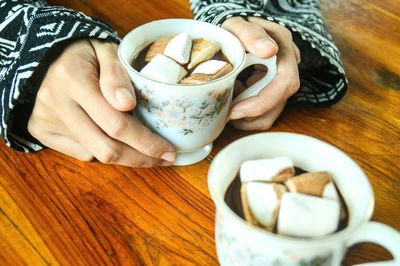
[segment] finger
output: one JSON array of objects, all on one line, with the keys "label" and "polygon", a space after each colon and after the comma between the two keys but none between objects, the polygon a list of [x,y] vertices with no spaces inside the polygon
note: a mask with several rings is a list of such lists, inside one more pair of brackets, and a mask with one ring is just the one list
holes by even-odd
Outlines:
[{"label": "finger", "polygon": [[255,117],[260,116],[274,109],[279,104],[286,101],[288,97],[294,94],[298,89],[300,85],[298,69],[293,49],[291,33],[286,29],[277,24],[266,21],[253,18],[252,20],[256,21],[261,24],[280,45],[280,49],[278,55],[278,67],[277,76],[256,96],[250,97],[241,101],[234,105],[231,111],[230,119],[239,119],[245,117]]},{"label": "finger", "polygon": [[119,60],[117,54],[117,45],[113,43],[106,43],[95,40],[91,40],[91,44],[93,45],[98,61],[100,74],[99,79],[100,88],[103,95],[111,106],[120,111],[131,111],[136,105],[135,93],[129,76]]},{"label": "finger", "polygon": [[38,139],[41,143],[50,148],[67,155],[72,157],[81,161],[92,161],[95,157],[89,152],[79,143],[65,136],[53,133],[49,133],[42,137],[43,138]]},{"label": "finger", "polygon": [[[253,24],[257,24],[263,30],[267,32],[268,32],[269,36],[279,45],[279,50],[280,52],[282,48],[288,49],[292,49],[292,43],[293,41],[291,32],[286,28],[274,22],[272,22],[265,20],[261,18],[253,17],[249,17],[248,20]],[[284,40],[283,42],[281,41]]]},{"label": "finger", "polygon": [[293,41],[293,48],[295,55],[297,64],[300,64],[301,60],[301,56],[300,51],[295,43]]},{"label": "finger", "polygon": [[[246,117],[257,117],[269,112],[277,107],[281,103],[286,101],[289,96],[288,91],[293,91],[299,87],[299,83],[298,78],[293,72],[289,71],[285,71],[283,66],[283,70],[277,74],[277,75],[258,95],[250,97],[239,102],[235,104],[232,108],[230,115],[230,120],[240,119]],[[293,87],[293,89],[289,89],[288,87]]]},{"label": "finger", "polygon": [[92,154],[82,147],[80,144],[69,137],[55,133],[52,131],[52,128],[58,128],[51,123],[48,123],[44,120],[39,119],[34,115],[29,118],[28,124],[28,130],[31,135],[44,145],[55,150],[77,159],[83,161],[91,161],[93,158]]},{"label": "finger", "polygon": [[270,112],[267,113],[263,115],[262,116],[250,121],[246,119],[235,120],[231,121],[231,124],[236,128],[249,131],[252,130],[266,130],[270,129],[284,108],[286,103],[285,102],[280,104],[274,109]]},{"label": "finger", "polygon": [[123,143],[116,140],[112,139],[104,133],[80,107],[76,105],[77,106],[70,106],[70,115],[64,116],[65,124],[71,125],[71,131],[77,141],[98,160],[103,163],[110,164],[116,164],[133,167],[150,167],[160,165],[164,163],[162,160],[145,155],[131,147],[130,147]]},{"label": "finger", "polygon": [[240,17],[234,17],[225,21],[222,25],[222,27],[233,33],[237,37],[241,40],[246,50],[251,53],[260,58],[269,58],[277,54],[278,50],[278,46],[274,40],[274,39],[269,36],[262,27],[257,24],[248,22]]},{"label": "finger", "polygon": [[[80,84],[76,84],[75,92],[70,95],[77,102],[100,129],[113,139],[123,142],[136,150],[150,157],[157,158],[168,161],[173,162],[176,156],[175,148],[165,140],[152,132],[129,114],[124,112],[120,112],[111,107],[105,99],[94,82],[82,76]],[[83,87],[85,90],[79,89]]]}]

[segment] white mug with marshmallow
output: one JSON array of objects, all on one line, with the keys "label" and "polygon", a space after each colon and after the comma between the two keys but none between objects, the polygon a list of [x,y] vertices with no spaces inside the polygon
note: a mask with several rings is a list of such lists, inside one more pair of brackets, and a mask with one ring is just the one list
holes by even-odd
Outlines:
[{"label": "white mug with marshmallow", "polygon": [[[256,134],[242,138],[230,144],[218,153],[211,163],[208,175],[208,186],[211,197],[216,207],[215,236],[218,259],[221,266],[242,265],[283,265],[288,266],[309,265],[340,266],[348,248],[357,243],[364,242],[371,242],[380,245],[388,250],[394,256],[392,261],[369,263],[364,265],[400,265],[400,233],[394,229],[381,223],[369,221],[373,213],[374,203],[373,191],[367,178],[363,172],[353,160],[340,150],[328,144],[314,138],[298,134],[274,132]],[[294,165],[310,172],[327,171],[332,177],[342,195],[348,210],[348,224],[344,229],[324,237],[312,238],[298,238],[275,234],[250,224],[240,217],[226,204],[224,199],[226,191],[236,176],[243,162],[253,160],[278,157],[288,157],[293,160]],[[295,217],[285,217],[290,220]]]},{"label": "white mug with marshmallow", "polygon": [[[261,59],[246,53],[240,41],[231,33],[219,27],[208,23],[187,19],[167,19],[148,23],[134,29],[125,36],[120,44],[118,53],[120,60],[128,72],[134,84],[138,102],[135,113],[150,129],[163,137],[176,147],[178,152],[174,165],[187,165],[195,163],[205,158],[210,152],[212,148],[212,143],[222,131],[227,121],[231,104],[235,79],[240,72],[249,65],[262,64],[268,68],[268,72],[263,78],[240,94],[234,101],[238,101],[257,94],[276,76],[276,56],[269,59]],[[216,41],[221,46],[221,50],[233,66],[233,70],[229,73],[222,77],[203,84],[173,84],[156,81],[142,75],[131,66],[132,60],[146,47],[153,42],[169,35],[176,35],[182,33],[189,33],[192,38],[206,38]]]}]

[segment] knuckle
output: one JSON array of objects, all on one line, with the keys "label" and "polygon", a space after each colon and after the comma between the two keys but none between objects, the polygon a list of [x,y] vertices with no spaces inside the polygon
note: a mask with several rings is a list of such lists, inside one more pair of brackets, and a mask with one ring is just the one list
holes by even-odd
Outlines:
[{"label": "knuckle", "polygon": [[261,116],[267,112],[272,108],[272,105],[273,103],[269,101],[267,101],[259,96],[257,96],[257,104],[254,104],[250,110],[251,110],[251,113],[248,115],[251,117],[257,117]]},{"label": "knuckle", "polygon": [[118,46],[116,43],[110,42],[101,42],[98,40],[94,40],[101,43],[99,44],[101,45],[105,48],[109,49],[114,52],[117,52]]},{"label": "knuckle", "polygon": [[160,165],[160,164],[159,160],[153,159],[147,159],[149,160],[142,161],[141,165],[139,166],[141,167],[150,168],[155,167]]},{"label": "knuckle", "polygon": [[77,159],[81,161],[88,162],[92,161],[94,158],[94,156],[88,153],[84,153],[86,154],[81,154],[77,156]]},{"label": "knuckle", "polygon": [[69,60],[60,60],[55,62],[51,65],[52,74],[53,73],[56,77],[60,78],[64,78],[71,75],[71,68],[71,64]]},{"label": "knuckle", "polygon": [[278,25],[280,26],[280,30],[279,30],[282,36],[286,39],[292,40],[293,38],[292,32],[287,28],[283,26]]},{"label": "knuckle", "polygon": [[38,139],[40,135],[40,132],[39,127],[36,126],[35,119],[31,119],[33,118],[29,119],[27,127],[29,133],[34,137]]},{"label": "knuckle", "polygon": [[269,130],[272,126],[273,125],[273,121],[268,119],[266,120],[264,120],[260,122],[260,124],[259,129],[265,131],[265,130]]},{"label": "knuckle", "polygon": [[53,99],[51,93],[51,88],[46,85],[42,85],[38,91],[37,93],[36,100],[41,102],[46,103],[53,102],[51,101],[55,99]]},{"label": "knuckle", "polygon": [[299,90],[300,86],[300,81],[298,77],[294,79],[289,83],[287,90],[288,88],[288,95],[289,97],[293,95]]},{"label": "knuckle", "polygon": [[107,164],[112,164],[118,162],[120,155],[118,151],[113,147],[110,145],[105,144],[97,146],[97,147],[94,153],[94,157],[101,162]]},{"label": "knuckle", "polygon": [[115,60],[113,60],[109,63],[108,68],[109,75],[112,77],[113,76],[115,76],[120,77],[123,72],[123,68],[117,60],[116,58]]},{"label": "knuckle", "polygon": [[157,156],[161,153],[160,151],[163,146],[159,143],[156,141],[150,141],[146,143],[146,144],[142,149],[142,153],[144,153],[146,155],[153,157],[159,157]]},{"label": "knuckle", "polygon": [[263,28],[260,25],[246,22],[248,23],[243,23],[239,25],[238,25],[237,29],[238,35],[240,35],[244,40],[249,39],[258,38],[261,34],[265,34],[265,32]]},{"label": "knuckle", "polygon": [[111,60],[111,62],[107,63],[107,65],[106,70],[101,73],[99,82],[101,87],[114,86],[122,85],[121,83],[129,79],[123,67],[119,62],[115,60]]},{"label": "knuckle", "polygon": [[115,117],[116,116],[111,116],[108,121],[107,125],[109,125],[107,129],[107,134],[111,137],[117,139],[121,138],[125,133],[129,125],[128,121],[125,117],[121,116]]}]

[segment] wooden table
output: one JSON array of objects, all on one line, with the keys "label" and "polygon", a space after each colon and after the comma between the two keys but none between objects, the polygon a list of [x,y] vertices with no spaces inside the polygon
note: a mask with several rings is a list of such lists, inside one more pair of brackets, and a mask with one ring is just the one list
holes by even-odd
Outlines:
[{"label": "wooden table", "polygon": [[[29,154],[18,153],[0,144],[0,265],[42,265],[46,264],[79,265],[123,264],[128,265],[217,265],[213,236],[214,230],[214,207],[208,193],[206,178],[209,165],[216,153],[231,142],[252,132],[240,132],[228,126],[216,142],[213,152],[207,159],[193,166],[146,169],[135,169],[101,164],[97,162],[86,163],[77,161],[50,150]],[[286,111],[271,130],[301,133],[316,137],[333,144],[346,152],[363,168],[374,188],[376,204],[373,220],[380,221],[400,230],[400,5],[399,1],[349,0],[322,0],[322,8],[329,28],[342,53],[343,60],[350,84],[348,93],[342,101],[334,106],[320,109],[309,108]],[[192,17],[186,0],[163,0],[141,1],[137,0],[95,1],[49,1],[65,5],[103,19],[113,26],[122,36],[134,27],[152,20],[173,17]],[[345,265],[375,260],[389,259],[390,255],[382,248],[368,244],[352,247],[343,263]]]}]

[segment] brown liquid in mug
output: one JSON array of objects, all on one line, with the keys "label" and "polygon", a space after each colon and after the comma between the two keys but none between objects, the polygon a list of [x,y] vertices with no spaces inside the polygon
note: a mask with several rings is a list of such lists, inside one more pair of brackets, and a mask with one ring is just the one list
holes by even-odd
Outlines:
[{"label": "brown liquid in mug", "polygon": [[[146,54],[153,43],[151,43],[142,50],[139,53],[136,57],[132,60],[131,65],[136,71],[140,72],[145,66],[148,62],[145,61]],[[221,50],[217,53],[210,59],[208,60],[218,60],[228,62],[232,64]],[[187,72],[189,73],[183,78],[189,77],[191,73],[194,69],[191,70]]]},{"label": "brown liquid in mug", "polygon": [[[245,220],[244,215],[243,208],[240,195],[241,185],[240,177],[239,172],[229,186],[225,194],[224,199],[225,203],[240,217]],[[336,190],[338,191],[342,210],[341,219],[339,223],[338,228],[335,232],[342,230],[347,226],[348,222],[348,210],[346,205],[340,192],[337,188],[335,183]],[[308,172],[300,168],[295,167],[295,176]]]}]

